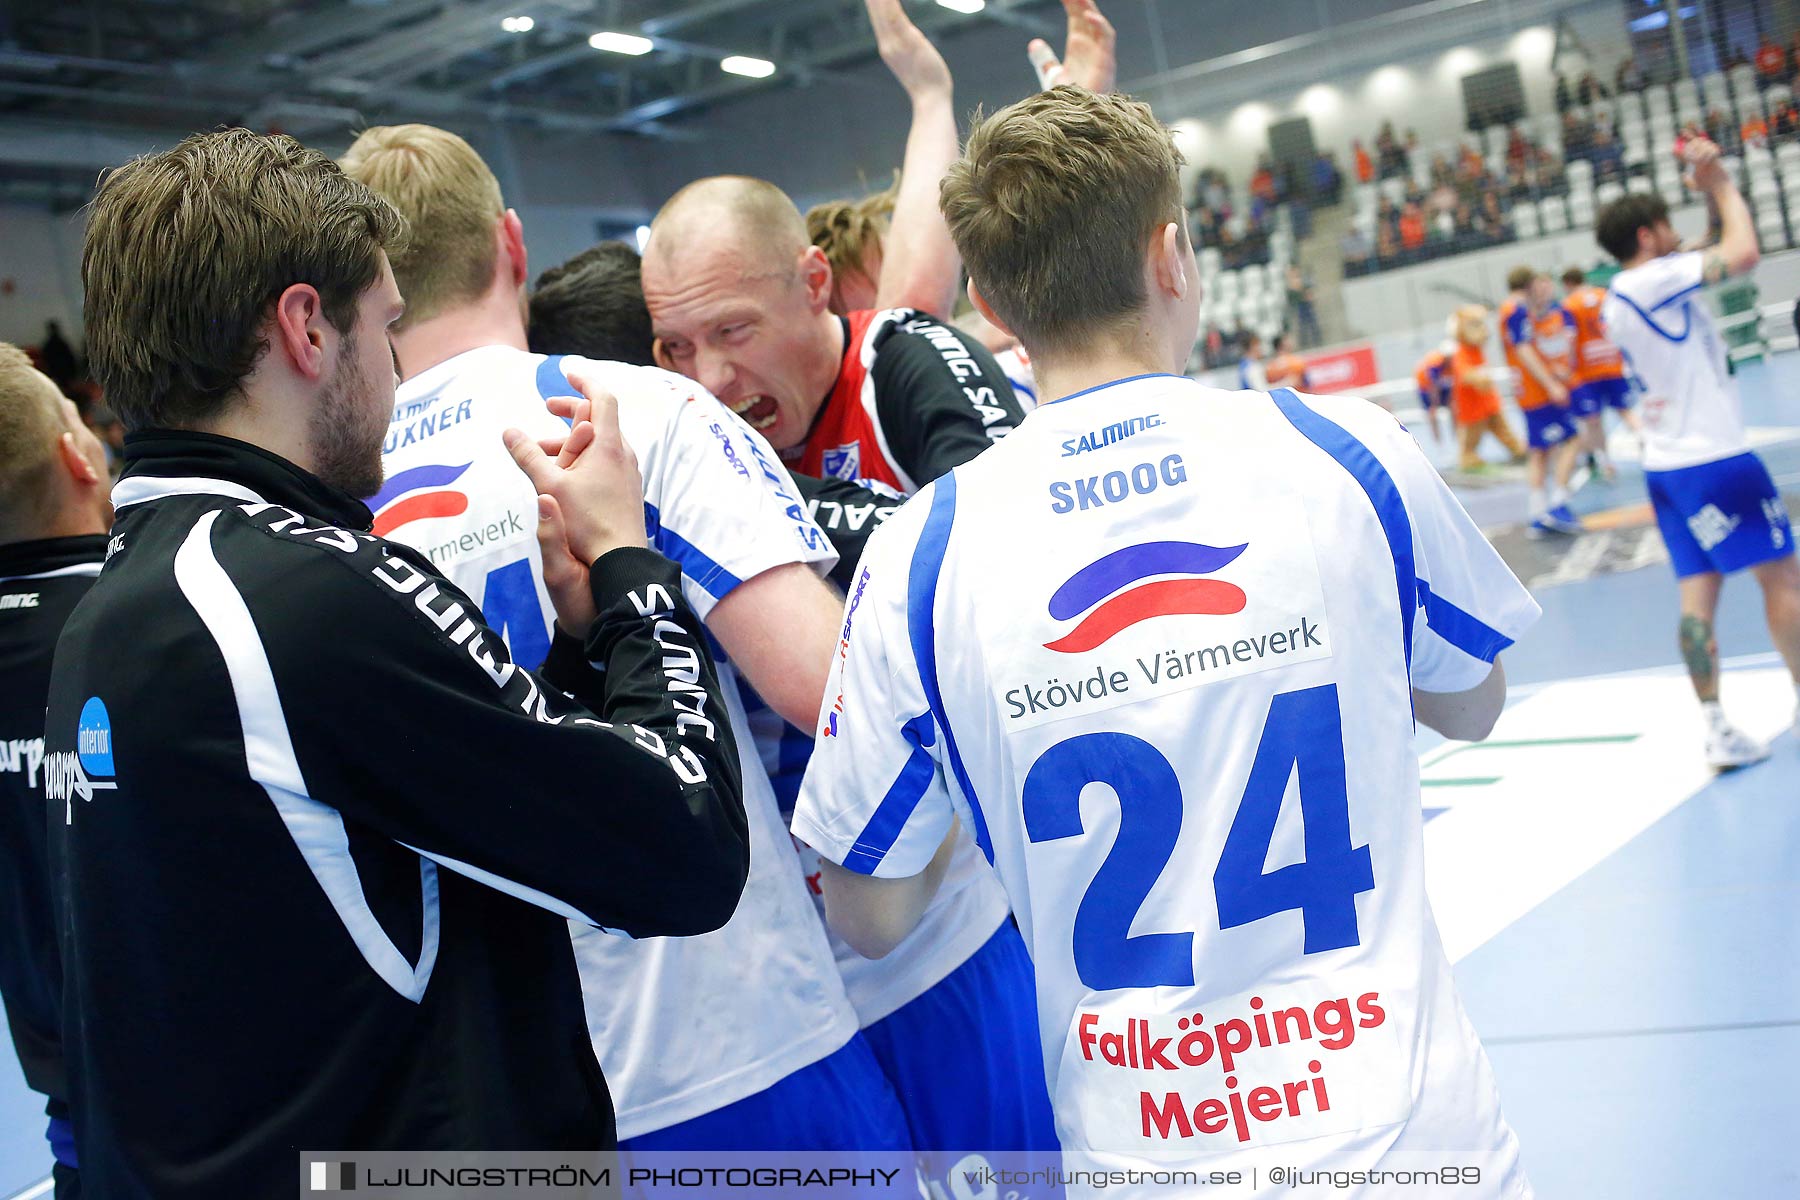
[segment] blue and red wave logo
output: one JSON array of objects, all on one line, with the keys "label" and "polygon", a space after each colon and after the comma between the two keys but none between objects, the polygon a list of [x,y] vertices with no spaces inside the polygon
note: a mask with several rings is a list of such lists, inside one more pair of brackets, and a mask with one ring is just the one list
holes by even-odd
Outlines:
[{"label": "blue and red wave logo", "polygon": [[1045,647],[1063,653],[1082,653],[1098,647],[1128,627],[1157,617],[1175,615],[1232,615],[1245,609],[1247,594],[1233,583],[1200,577],[1218,571],[1240,557],[1248,544],[1222,548],[1182,541],[1159,541],[1126,547],[1110,553],[1078,571],[1059,587],[1048,604],[1049,615],[1058,622],[1082,618],[1075,628]]},{"label": "blue and red wave logo", "polygon": [[366,502],[375,515],[372,531],[376,536],[384,536],[393,530],[417,520],[458,515],[468,510],[469,502],[465,493],[449,488],[469,469],[470,463],[458,466],[425,465],[403,471],[387,480],[380,491]]}]

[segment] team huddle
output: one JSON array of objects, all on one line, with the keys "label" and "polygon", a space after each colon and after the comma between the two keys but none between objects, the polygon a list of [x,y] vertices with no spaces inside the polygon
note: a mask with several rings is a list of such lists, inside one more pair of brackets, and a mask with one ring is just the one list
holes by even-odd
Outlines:
[{"label": "team huddle", "polygon": [[[1039,62],[1053,87],[985,117],[896,212],[859,299],[778,187],[741,176],[697,180],[662,206],[640,260],[616,248],[557,267],[528,298],[527,232],[468,143],[423,124],[368,129],[337,163],[285,136],[210,132],[112,171],[95,197],[83,260],[89,354],[130,435],[118,485],[41,375],[0,359],[9,458],[0,593],[39,596],[0,637],[33,697],[7,701],[7,731],[36,723],[39,769],[19,795],[40,858],[29,908],[32,969],[6,978],[7,1015],[34,1085],[50,1096],[58,1195],[236,1197],[284,1194],[303,1150],[823,1150],[1057,1154],[1073,1168],[1393,1167],[1416,1153],[1478,1164],[1467,1196],[1532,1195],[1486,1056],[1461,1006],[1426,894],[1415,721],[1456,739],[1485,738],[1506,700],[1501,657],[1540,613],[1408,432],[1361,399],[1207,388],[1181,374],[1199,333],[1200,284],[1170,132],[1093,65],[1112,33],[1089,0],[1069,0],[1069,54]],[[1709,336],[1692,287],[1723,264],[1656,249],[1667,215],[1624,210],[1601,234],[1629,268],[1602,303],[1606,327],[1663,403],[1645,436],[1679,426],[1693,453],[1656,462],[1659,513],[1720,504],[1730,532],[1675,551],[1692,520],[1664,526],[1680,570],[1792,569],[1785,519],[1743,462],[1670,321]],[[1553,319],[1530,279],[1504,320],[1548,408],[1560,412]],[[1530,420],[1535,479],[1567,483],[1554,416]],[[1459,348],[1457,420],[1494,389]],[[943,320],[965,271],[975,322]]]}]

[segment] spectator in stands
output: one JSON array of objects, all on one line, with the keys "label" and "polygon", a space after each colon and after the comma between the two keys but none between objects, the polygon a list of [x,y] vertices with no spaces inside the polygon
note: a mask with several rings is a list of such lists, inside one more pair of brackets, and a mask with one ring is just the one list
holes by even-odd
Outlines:
[{"label": "spectator in stands", "polygon": [[1339,203],[1341,197],[1342,177],[1333,153],[1321,151],[1316,155],[1312,166],[1311,179],[1312,194],[1319,204],[1333,206]]},{"label": "spectator in stands", "polygon": [[1771,132],[1774,139],[1780,141],[1800,134],[1800,110],[1791,99],[1780,101],[1772,113]]},{"label": "spectator in stands", "polygon": [[1603,125],[1595,131],[1593,144],[1588,156],[1593,165],[1596,180],[1603,181],[1610,179],[1624,180],[1625,166],[1621,146],[1615,141],[1611,129]]},{"label": "spectator in stands", "polygon": [[1765,34],[1756,54],[1755,62],[1760,84],[1765,87],[1781,82],[1788,72],[1788,57],[1783,47]]},{"label": "spectator in stands", "polygon": [[1379,177],[1384,180],[1396,176],[1406,175],[1410,169],[1406,149],[1396,137],[1391,121],[1384,121],[1376,140]]},{"label": "spectator in stands", "polygon": [[1288,317],[1297,328],[1300,346],[1310,349],[1322,341],[1316,314],[1316,305],[1313,284],[1298,265],[1289,265],[1285,274],[1285,287]]},{"label": "spectator in stands", "polygon": [[1242,352],[1238,365],[1238,381],[1240,390],[1267,391],[1269,384],[1261,358],[1262,345],[1260,336],[1252,331],[1242,335]]},{"label": "spectator in stands", "polygon": [[1616,92],[1621,95],[1642,90],[1644,83],[1643,73],[1634,56],[1627,56],[1620,61],[1615,76]]},{"label": "spectator in stands", "polygon": [[49,378],[64,395],[69,395],[78,377],[78,366],[76,353],[62,335],[57,321],[47,321],[45,338],[39,350],[43,374]]},{"label": "spectator in stands", "polygon": [[1593,71],[1589,70],[1583,75],[1578,87],[1578,99],[1581,106],[1590,106],[1598,99],[1610,98],[1610,92]]},{"label": "spectator in stands", "polygon": [[1766,147],[1769,140],[1769,127],[1759,112],[1751,110],[1740,128],[1741,143],[1745,146]]},{"label": "spectator in stands", "polygon": [[1787,57],[1790,73],[1788,81],[1790,85],[1800,84],[1800,28],[1797,28],[1788,47]]},{"label": "spectator in stands", "polygon": [[1708,111],[1706,118],[1705,134],[1727,154],[1736,153],[1741,147],[1738,138],[1738,129],[1717,106]]},{"label": "spectator in stands", "polygon": [[1477,224],[1486,237],[1494,241],[1507,240],[1512,236],[1511,226],[1501,207],[1498,192],[1494,190],[1488,190],[1483,197]]},{"label": "spectator in stands", "polygon": [[1305,362],[1295,351],[1293,334],[1283,331],[1274,340],[1274,353],[1266,368],[1267,386],[1272,387],[1289,387],[1302,390],[1308,389],[1309,383]]},{"label": "spectator in stands", "polygon": [[1365,268],[1374,250],[1370,236],[1360,228],[1353,224],[1340,239],[1340,247],[1347,268]]},{"label": "spectator in stands", "polygon": [[1570,88],[1566,77],[1559,73],[1556,78],[1555,91],[1555,106],[1557,113],[1562,114],[1567,112],[1572,106],[1573,102]]},{"label": "spectator in stands", "polygon": [[1750,61],[1741,47],[1734,44],[1730,48],[1723,62],[1723,69],[1729,71],[1741,66],[1749,65]]},{"label": "spectator in stands", "polygon": [[1514,123],[1509,129],[1506,151],[1506,158],[1509,170],[1523,171],[1531,151],[1530,145],[1518,126]]},{"label": "spectator in stands", "polygon": [[1373,161],[1367,149],[1359,138],[1353,141],[1353,148],[1354,165],[1358,182],[1365,185],[1374,182],[1375,172]]},{"label": "spectator in stands", "polygon": [[1562,137],[1565,158],[1571,161],[1588,158],[1593,138],[1593,130],[1591,124],[1574,111],[1564,113],[1562,120]]},{"label": "spectator in stands", "polygon": [[1426,227],[1422,209],[1418,203],[1410,201],[1403,208],[1399,221],[1399,232],[1402,245],[1406,251],[1417,251],[1423,246],[1426,235]]}]

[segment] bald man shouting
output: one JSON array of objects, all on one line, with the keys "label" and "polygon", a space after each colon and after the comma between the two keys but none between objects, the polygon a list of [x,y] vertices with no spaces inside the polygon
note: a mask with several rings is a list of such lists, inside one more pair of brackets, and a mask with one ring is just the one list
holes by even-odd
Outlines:
[{"label": "bald man shouting", "polygon": [[[875,504],[885,495],[907,495],[978,454],[1023,419],[1009,383],[987,349],[913,308],[831,313],[832,271],[789,198],[772,184],[742,177],[715,177],[687,186],[657,216],[643,262],[643,290],[651,312],[658,364],[701,382],[766,437],[796,472],[851,481],[865,489],[865,505],[843,504],[868,533],[886,513]],[[866,960],[834,935],[833,951],[866,1039],[894,1085],[918,1148],[932,1152],[1047,1151],[1057,1147],[1039,1051],[1030,961],[996,877],[968,834],[958,828],[943,845],[944,880],[918,928],[880,961]],[[777,722],[772,730],[754,695],[744,699],[783,807],[790,810],[812,745],[804,733]],[[857,572],[838,650],[847,647],[865,574]],[[845,557],[860,552],[829,513],[819,516]],[[829,709],[810,733],[835,737],[840,713]],[[800,847],[809,880],[819,877],[817,853]]]},{"label": "bald man shouting", "polygon": [[699,381],[767,438],[795,471],[861,483],[904,496],[971,458],[1018,424],[1023,416],[1004,373],[981,344],[916,309],[863,310],[840,317],[830,311],[833,275],[824,253],[811,244],[802,217],[790,199],[772,184],[748,177],[721,176],[701,180],[679,191],[655,218],[643,266],[643,283],[657,341],[657,364]]}]

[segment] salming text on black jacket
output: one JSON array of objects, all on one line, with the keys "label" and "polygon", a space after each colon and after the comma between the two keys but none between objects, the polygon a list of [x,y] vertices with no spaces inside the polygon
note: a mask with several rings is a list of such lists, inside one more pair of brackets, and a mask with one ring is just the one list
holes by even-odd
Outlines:
[{"label": "salming text on black jacket", "polygon": [[237,441],[191,434],[147,433],[130,439],[107,564],[64,630],[51,683],[45,761],[54,897],[64,959],[64,1021],[75,1130],[86,1187],[106,1198],[291,1195],[302,1150],[581,1149],[613,1144],[612,1108],[588,1039],[565,917],[635,936],[699,934],[727,921],[744,882],[748,851],[736,758],[700,625],[681,597],[678,568],[648,549],[616,549],[592,567],[597,619],[583,647],[561,638],[538,677],[514,666],[478,608],[411,549],[367,535],[368,509],[279,458]]}]

